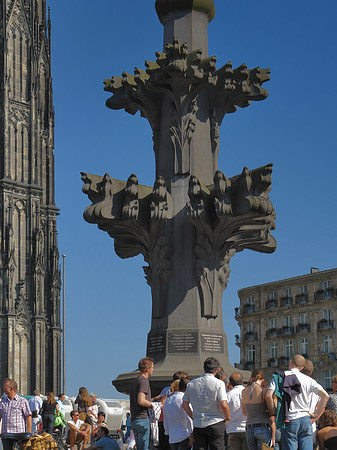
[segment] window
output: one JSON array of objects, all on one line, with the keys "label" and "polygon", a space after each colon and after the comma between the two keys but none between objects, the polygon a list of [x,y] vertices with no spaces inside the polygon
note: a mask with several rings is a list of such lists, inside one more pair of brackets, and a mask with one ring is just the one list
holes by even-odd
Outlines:
[{"label": "window", "polygon": [[326,353],[330,353],[331,351],[331,339],[330,335],[324,335],[323,338],[323,352]]},{"label": "window", "polygon": [[308,314],[306,313],[300,313],[299,316],[299,323],[302,324],[307,324],[308,322],[307,323],[308,318]]},{"label": "window", "polygon": [[324,388],[327,390],[331,390],[332,388],[332,379],[333,377],[331,369],[330,371],[328,371],[324,372]]},{"label": "window", "polygon": [[330,321],[331,317],[331,311],[329,310],[323,310],[322,313],[322,318],[328,321]]},{"label": "window", "polygon": [[299,294],[301,294],[306,295],[307,293],[307,286],[303,285],[304,286],[300,286],[299,289]]},{"label": "window", "polygon": [[271,342],[270,345],[270,353],[269,351],[270,358],[277,358],[277,343],[275,342]]},{"label": "window", "polygon": [[247,332],[253,332],[255,331],[254,324],[255,323],[251,322],[247,324]]},{"label": "window", "polygon": [[290,298],[291,296],[291,289],[284,289],[283,294],[284,297]]},{"label": "window", "polygon": [[272,329],[277,328],[277,319],[275,318],[273,318],[269,320],[269,328]]},{"label": "window", "polygon": [[285,316],[284,319],[284,326],[286,327],[290,327],[292,324],[292,317],[290,316]]},{"label": "window", "polygon": [[322,284],[322,288],[325,292],[330,286],[330,281],[324,281]]},{"label": "window", "polygon": [[275,300],[276,298],[276,293],[277,292],[273,291],[271,292],[270,292],[268,297],[270,301],[271,300]]},{"label": "window", "polygon": [[289,358],[292,356],[293,345],[293,342],[291,340],[287,340],[286,342],[285,340],[284,349],[285,355],[288,359]]},{"label": "window", "polygon": [[254,362],[255,360],[255,345],[249,345],[248,347],[247,358],[248,362]]},{"label": "window", "polygon": [[246,303],[250,305],[253,305],[254,303],[254,297],[252,296],[248,296],[250,297],[247,297]]},{"label": "window", "polygon": [[299,342],[299,353],[302,355],[308,355],[308,339],[306,338],[301,338]]}]

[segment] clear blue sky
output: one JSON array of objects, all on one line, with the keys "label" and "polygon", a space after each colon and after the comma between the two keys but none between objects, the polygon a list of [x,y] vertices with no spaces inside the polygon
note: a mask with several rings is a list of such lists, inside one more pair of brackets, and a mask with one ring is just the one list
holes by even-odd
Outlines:
[{"label": "clear blue sky", "polygon": [[[125,180],[134,172],[142,184],[154,185],[154,158],[151,129],[145,119],[105,108],[105,101],[109,95],[103,91],[103,79],[121,75],[122,71],[132,72],[135,66],[144,68],[144,60],[155,60],[155,50],[162,50],[162,27],[155,13],[154,0],[100,0],[95,2],[79,0],[49,0],[52,20],[52,69],[56,118],[55,141],[56,175],[56,202],[61,211],[58,223],[60,253],[66,253],[67,344],[67,394],[74,395],[80,385],[108,399],[120,396],[110,383],[119,373],[134,370],[146,349],[146,336],[150,328],[151,304],[150,290],[144,278],[142,256],[122,261],[114,253],[113,240],[105,233],[84,221],[81,214],[90,201],[82,192],[81,171],[102,175],[107,172],[114,178]],[[311,265],[323,270],[336,267],[337,241],[336,235],[337,101],[336,77],[337,5],[336,0],[326,0],[320,4],[312,0],[290,0],[265,2],[261,5],[248,1],[215,0],[216,16],[209,26],[209,54],[217,57],[217,68],[231,59],[234,68],[244,63],[251,67],[271,68],[271,81],[264,85],[269,91],[269,98],[225,117],[221,131],[219,169],[229,177],[240,173],[244,166],[252,169],[273,161],[274,167],[271,197],[277,213],[277,250],[272,256],[245,250],[232,258],[230,280],[224,295],[224,328],[228,337],[230,362],[239,362],[239,350],[234,344],[239,329],[234,318],[234,309],[238,304],[237,290],[247,286],[308,273]]]}]

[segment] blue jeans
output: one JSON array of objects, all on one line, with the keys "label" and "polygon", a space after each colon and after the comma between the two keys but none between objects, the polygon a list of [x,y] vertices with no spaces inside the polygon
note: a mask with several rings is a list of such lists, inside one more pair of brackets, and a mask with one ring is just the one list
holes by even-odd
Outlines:
[{"label": "blue jeans", "polygon": [[261,450],[261,446],[262,442],[269,444],[271,439],[271,430],[267,427],[258,427],[254,428],[247,428],[246,433],[247,445],[249,450]]},{"label": "blue jeans", "polygon": [[312,426],[311,421],[309,416],[305,416],[298,419],[290,420],[289,422],[285,422],[285,427],[282,431],[282,450],[312,450],[313,446],[312,433]]},{"label": "blue jeans", "polygon": [[143,419],[136,419],[132,420],[132,430],[133,428],[136,444],[137,450],[147,450],[149,449],[150,437],[150,425],[148,417]]}]

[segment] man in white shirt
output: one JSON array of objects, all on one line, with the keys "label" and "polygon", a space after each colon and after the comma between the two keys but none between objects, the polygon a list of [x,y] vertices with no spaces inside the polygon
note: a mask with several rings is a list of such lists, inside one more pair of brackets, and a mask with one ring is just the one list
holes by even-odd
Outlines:
[{"label": "man in white shirt", "polygon": [[79,419],[79,412],[74,410],[70,414],[72,420],[67,422],[66,431],[66,442],[71,446],[71,450],[75,449],[75,445],[78,445],[83,442],[83,450],[89,441],[90,437],[90,425],[86,423]]},{"label": "man in white shirt", "polygon": [[245,388],[243,385],[244,381],[242,375],[239,373],[233,373],[229,379],[229,383],[234,388],[227,393],[228,400],[228,404],[230,411],[230,415],[231,419],[226,423],[226,430],[228,437],[228,450],[248,450],[246,438],[246,417],[243,413],[241,408],[242,392]]},{"label": "man in white shirt", "polygon": [[[312,439],[312,427],[311,422],[317,419],[324,409],[327,401],[329,397],[326,391],[314,380],[308,376],[301,373],[305,363],[305,358],[301,355],[296,355],[289,361],[289,371],[285,371],[285,377],[289,375],[295,375],[300,383],[301,387],[301,393],[292,396],[288,413],[288,421],[285,421],[285,427],[282,431],[282,450],[312,450],[313,446]],[[313,414],[309,413],[312,393],[317,394],[320,399]],[[266,395],[266,400],[271,400],[275,389],[275,384],[272,380]]]},{"label": "man in white shirt", "polygon": [[43,402],[40,396],[41,395],[39,390],[35,389],[33,393],[34,396],[33,397],[29,399],[28,403],[29,403],[30,410],[33,412],[35,409],[39,415],[39,413]]},{"label": "man in white shirt", "polygon": [[190,379],[185,377],[180,380],[179,385],[179,390],[174,392],[165,402],[163,408],[164,424],[165,434],[169,436],[169,442],[171,450],[186,450],[192,446],[193,438],[192,440],[193,422],[182,407],[183,398],[186,387]]},{"label": "man in white shirt", "polygon": [[[211,450],[224,450],[225,421],[230,420],[230,416],[225,385],[222,381],[214,378],[220,366],[219,360],[209,356],[204,363],[204,375],[189,382],[183,398],[183,408],[189,416],[194,422],[194,441],[193,450],[206,450],[209,445]],[[193,414],[190,405],[191,403],[193,410]]]}]

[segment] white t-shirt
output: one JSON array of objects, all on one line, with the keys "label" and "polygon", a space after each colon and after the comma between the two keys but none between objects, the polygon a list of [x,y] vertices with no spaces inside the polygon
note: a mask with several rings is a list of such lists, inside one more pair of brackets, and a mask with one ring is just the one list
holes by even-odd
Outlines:
[{"label": "white t-shirt", "polygon": [[[323,387],[317,383],[314,379],[306,375],[301,373],[296,367],[288,371],[285,371],[285,376],[293,374],[296,376],[301,385],[301,393],[292,397],[290,404],[288,417],[290,421],[291,420],[297,419],[302,417],[309,416],[308,410],[310,412],[312,393],[317,394],[321,391],[324,391]],[[268,387],[274,392],[275,390],[275,383],[273,380]]]},{"label": "white t-shirt", "polygon": [[242,396],[242,391],[246,388],[242,385],[237,385],[232,390],[227,393],[229,409],[230,409],[230,415],[231,419],[226,425],[226,433],[246,432],[246,416],[243,414],[241,406]]},{"label": "white t-shirt", "polygon": [[66,437],[68,433],[70,427],[67,425],[69,424],[73,425],[80,431],[81,426],[84,424],[84,421],[83,421],[79,419],[75,422],[72,420],[68,421],[67,424],[65,432]]}]

